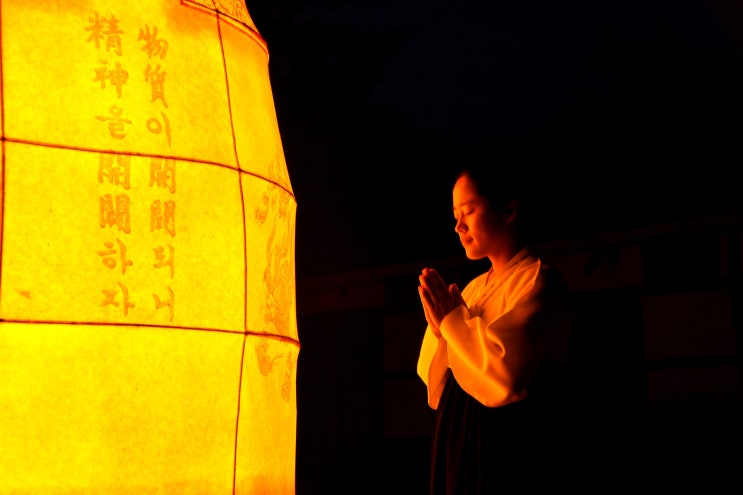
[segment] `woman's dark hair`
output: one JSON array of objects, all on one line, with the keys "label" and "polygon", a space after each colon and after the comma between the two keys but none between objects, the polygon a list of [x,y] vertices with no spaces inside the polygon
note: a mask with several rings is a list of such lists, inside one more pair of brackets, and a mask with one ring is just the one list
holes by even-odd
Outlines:
[{"label": "woman's dark hair", "polygon": [[501,166],[490,164],[476,164],[470,164],[459,171],[455,179],[459,179],[462,175],[468,175],[476,187],[479,195],[487,199],[493,207],[499,207],[510,201],[516,201],[520,203],[525,201],[522,191],[523,187],[523,182],[519,180],[515,180],[514,174],[509,170],[507,165]]},{"label": "woman's dark hair", "polygon": [[457,172],[454,182],[462,176],[468,176],[477,189],[478,194],[487,200],[491,207],[499,210],[510,203],[516,204],[518,212],[517,217],[517,223],[519,230],[519,235],[527,241],[534,240],[535,228],[531,201],[527,194],[529,190],[529,183],[525,177],[525,170],[519,167],[518,163],[505,163],[501,164],[472,162],[468,164]]}]

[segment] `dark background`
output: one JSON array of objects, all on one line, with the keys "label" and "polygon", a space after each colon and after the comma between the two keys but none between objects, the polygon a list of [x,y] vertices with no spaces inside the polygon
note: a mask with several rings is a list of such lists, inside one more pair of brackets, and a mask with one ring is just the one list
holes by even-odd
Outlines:
[{"label": "dark background", "polygon": [[[580,341],[587,384],[586,393],[614,412],[595,430],[608,450],[595,453],[598,464],[623,466],[600,473],[583,468],[585,476],[609,485],[685,488],[688,477],[722,486],[741,479],[726,464],[740,465],[741,340],[743,336],[743,247],[740,169],[743,128],[743,5],[731,0],[475,1],[415,0],[247,0],[248,9],[269,50],[269,67],[284,151],[297,203],[296,258],[298,321],[301,349],[298,367],[297,493],[426,493],[429,409],[414,367],[424,323],[415,290],[418,267],[434,263],[465,279],[474,268],[462,263],[451,211],[451,173],[467,159],[483,159],[525,171],[541,212],[542,242],[566,241],[570,247],[555,252],[578,295]],[[642,430],[623,413],[641,408]],[[620,241],[596,241],[607,231]],[[652,485],[643,473],[655,472]]]},{"label": "dark background", "polygon": [[284,0],[247,2],[251,16],[268,45],[274,98],[288,167],[297,201],[297,273],[299,277],[458,252],[450,208],[451,169],[469,157],[489,157],[500,166],[516,155],[532,170],[533,190],[545,206],[543,235],[550,237],[685,218],[742,208],[737,170],[741,162],[743,63],[743,9],[739,2],[706,0],[532,1],[517,2],[421,0]]}]

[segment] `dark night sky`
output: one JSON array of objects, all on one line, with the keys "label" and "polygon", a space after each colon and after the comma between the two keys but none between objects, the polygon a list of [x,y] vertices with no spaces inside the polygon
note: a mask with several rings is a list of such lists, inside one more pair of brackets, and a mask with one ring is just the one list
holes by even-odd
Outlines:
[{"label": "dark night sky", "polygon": [[246,6],[269,48],[272,85],[286,158],[297,202],[297,275],[303,277],[393,263],[422,262],[429,258],[462,254],[452,230],[450,194],[452,168],[468,158],[492,157],[493,163],[517,163],[534,181],[533,191],[543,207],[543,237],[550,239],[741,212],[740,188],[733,177],[741,162],[743,63],[743,10],[737,2],[718,0],[529,1],[519,2],[420,0],[299,0],[248,2]]}]

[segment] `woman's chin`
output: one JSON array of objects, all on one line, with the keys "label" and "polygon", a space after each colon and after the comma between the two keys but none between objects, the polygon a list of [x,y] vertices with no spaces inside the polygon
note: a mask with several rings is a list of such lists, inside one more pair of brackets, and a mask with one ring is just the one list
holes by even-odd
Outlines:
[{"label": "woman's chin", "polygon": [[484,255],[481,255],[472,250],[465,248],[465,254],[468,259],[473,260],[478,260],[484,258]]}]

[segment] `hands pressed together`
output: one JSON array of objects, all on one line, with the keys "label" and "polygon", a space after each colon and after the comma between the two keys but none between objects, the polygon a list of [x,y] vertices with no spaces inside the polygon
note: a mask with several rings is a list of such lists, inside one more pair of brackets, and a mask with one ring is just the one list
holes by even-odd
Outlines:
[{"label": "hands pressed together", "polygon": [[419,277],[420,284],[418,288],[419,294],[423,307],[426,319],[432,330],[439,337],[441,337],[440,328],[441,322],[445,316],[461,304],[466,304],[456,284],[447,285],[436,269],[424,268]]}]

